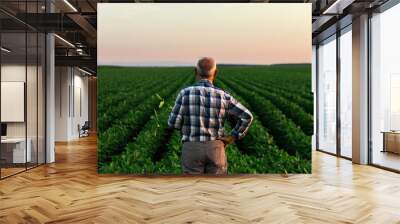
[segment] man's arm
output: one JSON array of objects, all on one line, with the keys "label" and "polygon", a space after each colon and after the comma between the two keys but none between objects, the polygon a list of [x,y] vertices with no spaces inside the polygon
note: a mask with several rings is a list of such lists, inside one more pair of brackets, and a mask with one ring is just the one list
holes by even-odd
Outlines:
[{"label": "man's arm", "polygon": [[253,116],[250,111],[235,99],[231,96],[230,97],[230,98],[228,110],[228,114],[233,116],[237,118],[237,122],[234,128],[231,133],[231,134],[235,139],[236,140],[241,138],[245,135],[247,131],[250,126],[253,119]]},{"label": "man's arm", "polygon": [[182,104],[183,100],[183,91],[181,91],[178,95],[176,99],[175,104],[169,116],[168,123],[168,127],[171,129],[181,129],[182,125],[183,111],[184,108]]}]

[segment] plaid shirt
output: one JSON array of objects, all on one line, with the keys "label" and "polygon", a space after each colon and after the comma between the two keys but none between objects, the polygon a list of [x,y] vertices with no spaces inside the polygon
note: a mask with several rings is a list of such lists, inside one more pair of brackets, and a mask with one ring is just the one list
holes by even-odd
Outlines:
[{"label": "plaid shirt", "polygon": [[218,139],[220,137],[224,136],[224,122],[229,114],[238,120],[231,134],[236,138],[239,139],[244,136],[252,121],[253,117],[249,110],[237,101],[229,94],[213,85],[210,81],[203,79],[194,85],[186,88],[180,91],[168,120],[168,127],[173,128],[180,129],[183,136],[181,141],[209,141]]}]

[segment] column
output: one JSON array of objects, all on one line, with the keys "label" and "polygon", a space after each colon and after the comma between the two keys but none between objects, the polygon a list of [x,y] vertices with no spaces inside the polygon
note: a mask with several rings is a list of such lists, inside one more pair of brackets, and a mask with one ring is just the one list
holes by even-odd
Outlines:
[{"label": "column", "polygon": [[352,28],[353,32],[352,37],[352,78],[352,94],[353,96],[352,103],[352,162],[359,164],[368,164],[368,88],[368,17],[367,13],[362,15],[353,19],[353,23]]}]

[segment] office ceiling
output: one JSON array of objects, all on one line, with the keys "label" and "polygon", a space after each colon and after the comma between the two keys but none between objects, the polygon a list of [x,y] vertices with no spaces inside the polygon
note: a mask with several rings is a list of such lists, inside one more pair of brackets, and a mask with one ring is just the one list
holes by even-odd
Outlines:
[{"label": "office ceiling", "polygon": [[[29,33],[26,34],[21,32],[15,33],[2,33],[1,37],[2,47],[11,51],[7,53],[2,51],[1,59],[3,63],[14,64],[26,64],[24,63],[35,65],[38,63],[42,63],[44,58],[43,57],[44,54],[40,54],[40,52],[44,52],[44,43],[43,34]],[[37,41],[41,39],[43,41]]]},{"label": "office ceiling", "polygon": [[[194,0],[190,1],[177,0],[173,1],[169,0],[66,0],[47,0],[53,9],[53,13],[48,13],[49,7],[46,11],[46,0],[41,0],[29,2],[18,0],[1,0],[0,5],[0,21],[3,32],[19,32],[27,27],[31,27],[39,31],[45,32],[54,32],[67,41],[75,45],[74,49],[62,40],[56,37],[56,63],[59,65],[72,65],[81,66],[85,65],[88,69],[96,71],[97,37],[97,3],[146,3],[150,2],[161,3],[166,3],[177,2],[181,3],[194,2],[198,3],[205,2],[235,2],[272,3],[312,3],[313,17],[312,16],[313,30],[313,39],[314,39],[338,21],[348,15],[353,15],[361,11],[379,6],[389,0],[246,0],[203,0],[198,1]],[[79,52],[75,49],[80,49]]]}]

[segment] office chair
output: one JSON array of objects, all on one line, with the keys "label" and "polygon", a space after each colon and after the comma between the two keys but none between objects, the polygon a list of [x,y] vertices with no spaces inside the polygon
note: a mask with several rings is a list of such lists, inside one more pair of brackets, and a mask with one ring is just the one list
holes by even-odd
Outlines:
[{"label": "office chair", "polygon": [[89,121],[85,121],[84,125],[81,128],[79,124],[78,126],[79,132],[79,138],[84,137],[90,136],[89,135],[89,130],[90,128]]}]

